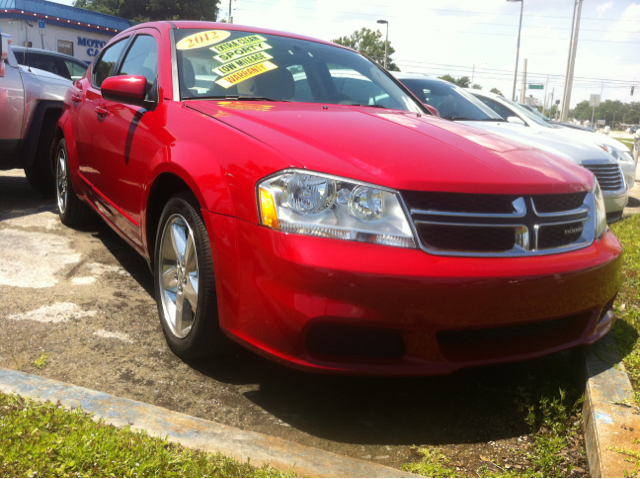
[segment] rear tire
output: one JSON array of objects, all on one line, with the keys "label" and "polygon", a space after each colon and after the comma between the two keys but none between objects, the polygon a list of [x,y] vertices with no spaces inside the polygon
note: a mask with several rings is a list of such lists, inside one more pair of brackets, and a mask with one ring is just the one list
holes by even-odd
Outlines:
[{"label": "rear tire", "polygon": [[79,199],[73,189],[70,177],[66,141],[62,138],[57,146],[55,156],[55,167],[56,169],[55,186],[57,210],[61,221],[64,225],[74,228],[85,225],[94,219],[94,215],[90,207],[85,203]]},{"label": "rear tire", "polygon": [[48,197],[53,196],[56,190],[56,180],[55,173],[50,158],[51,148],[55,133],[55,128],[48,128],[43,134],[38,144],[37,150],[32,164],[24,169],[27,180],[32,188],[41,194]]},{"label": "rear tire", "polygon": [[200,207],[196,199],[191,193],[183,192],[172,197],[165,206],[160,219],[155,243],[154,280],[158,310],[164,335],[171,350],[182,359],[193,359],[223,355],[229,352],[231,345],[220,329],[218,319],[218,310],[211,248],[208,234],[200,213]]}]

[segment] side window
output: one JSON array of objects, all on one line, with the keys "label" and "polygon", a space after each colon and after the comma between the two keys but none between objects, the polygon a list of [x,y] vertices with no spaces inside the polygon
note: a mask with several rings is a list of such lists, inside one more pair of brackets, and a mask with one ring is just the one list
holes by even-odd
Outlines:
[{"label": "side window", "polygon": [[85,73],[87,69],[87,65],[83,66],[76,63],[68,60],[63,60],[70,74],[70,79],[74,81],[80,79]]},{"label": "side window", "polygon": [[133,44],[127,53],[120,69],[119,75],[135,75],[144,76],[147,81],[147,89],[146,100],[155,100],[154,90],[158,85],[154,85],[158,75],[158,68],[157,45],[155,40],[152,36],[146,35],[138,35],[135,39]]},{"label": "side window", "polygon": [[506,120],[510,116],[515,116],[511,111],[497,102],[493,100],[483,97],[477,97],[490,108],[493,110],[499,115]]},{"label": "side window", "polygon": [[124,39],[106,48],[93,68],[93,80],[92,82],[95,87],[100,88],[103,82],[107,77],[112,76],[112,72],[116,63],[118,60],[128,40]]}]

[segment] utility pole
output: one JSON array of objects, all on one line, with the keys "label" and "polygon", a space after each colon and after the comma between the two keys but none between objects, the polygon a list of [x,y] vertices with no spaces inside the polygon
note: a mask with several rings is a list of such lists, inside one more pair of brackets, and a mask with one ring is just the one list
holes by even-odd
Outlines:
[{"label": "utility pole", "polygon": [[377,20],[378,25],[379,24],[385,24],[386,26],[386,31],[385,48],[384,61],[384,65],[385,71],[387,68],[387,64],[388,54],[387,56],[388,49],[387,51],[388,43],[389,23],[387,20],[381,20]]},{"label": "utility pole", "polygon": [[551,112],[553,105],[553,101],[555,90],[555,86],[552,90],[551,96],[551,100],[549,104],[549,108],[548,115],[551,119]]},{"label": "utility pole", "polygon": [[574,8],[574,26],[572,26],[572,36],[570,48],[570,52],[565,83],[561,121],[565,122],[568,120],[570,104],[570,100],[574,73],[575,62],[579,32],[580,19],[583,0],[576,0],[577,4],[577,10],[575,5]]},{"label": "utility pole", "polygon": [[527,59],[524,59],[523,79],[521,95],[520,103],[525,103],[526,92],[527,64]]},{"label": "utility pole", "polygon": [[524,0],[506,0],[512,2],[520,2],[521,4],[520,16],[518,33],[517,46],[516,58],[514,75],[512,95],[512,101],[516,101],[516,92],[517,74],[519,58],[520,43],[522,22]]},{"label": "utility pole", "polygon": [[230,24],[233,24],[232,9],[232,0],[229,0],[229,10],[228,19]]}]

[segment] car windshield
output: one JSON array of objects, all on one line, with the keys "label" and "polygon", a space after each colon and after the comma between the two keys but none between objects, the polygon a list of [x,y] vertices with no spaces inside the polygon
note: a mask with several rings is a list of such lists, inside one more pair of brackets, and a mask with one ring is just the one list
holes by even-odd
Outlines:
[{"label": "car windshield", "polygon": [[542,120],[547,121],[549,120],[546,116],[537,110],[537,108],[533,107],[526,107],[522,106]]},{"label": "car windshield", "polygon": [[410,96],[406,93],[376,65],[361,55],[342,48],[288,37],[239,31],[182,29],[175,32],[181,99],[220,99],[259,100],[354,105],[387,108],[418,113],[423,111]]},{"label": "car windshield", "polygon": [[443,81],[417,78],[408,78],[399,80],[422,101],[427,104],[436,108],[442,118],[453,119],[478,121],[503,120],[500,116],[476,98],[455,85]]},{"label": "car windshield", "polygon": [[522,116],[538,125],[548,128],[554,128],[554,127],[530,111],[518,104],[505,98],[501,97],[501,100],[509,105],[518,115]]}]

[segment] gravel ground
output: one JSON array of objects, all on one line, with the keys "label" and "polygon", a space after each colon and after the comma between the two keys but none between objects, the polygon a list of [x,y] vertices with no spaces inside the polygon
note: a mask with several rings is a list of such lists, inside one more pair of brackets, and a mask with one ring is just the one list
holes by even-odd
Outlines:
[{"label": "gravel ground", "polygon": [[[153,297],[152,278],[145,261],[101,221],[83,231],[70,230],[59,223],[52,199],[42,199],[29,188],[21,171],[0,172],[0,325],[0,367],[16,369],[151,404],[236,427],[266,433],[311,446],[396,467],[405,462],[418,459],[411,446],[438,445],[462,475],[473,476],[479,467],[494,462],[518,469],[527,466],[526,453],[531,451],[530,429],[520,404],[548,386],[563,387],[576,399],[584,389],[581,350],[572,350],[529,362],[463,371],[446,377],[424,378],[344,378],[318,375],[291,370],[240,349],[224,359],[186,363],[174,356],[164,342]],[[578,454],[583,442],[580,436],[566,453],[577,466],[573,477],[589,475],[584,457]],[[43,353],[48,355],[45,367],[38,369],[32,363]]]}]

